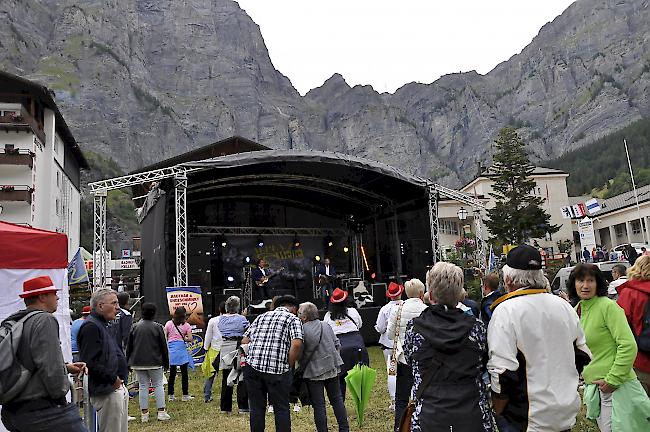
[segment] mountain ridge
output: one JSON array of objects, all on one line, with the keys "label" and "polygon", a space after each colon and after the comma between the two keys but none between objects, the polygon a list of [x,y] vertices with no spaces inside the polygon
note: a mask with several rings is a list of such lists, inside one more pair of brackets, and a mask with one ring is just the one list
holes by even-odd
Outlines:
[{"label": "mountain ridge", "polygon": [[501,126],[515,126],[526,142],[536,164],[561,155],[650,114],[650,8],[647,0],[621,1],[579,0],[542,28],[528,45],[483,76],[475,71],[447,74],[428,84],[407,83],[392,93],[379,93],[370,86],[349,86],[342,75],[336,73],[301,97],[288,78],[274,68],[258,26],[233,0],[195,0],[182,6],[172,0],[6,0],[0,9],[0,68],[43,82],[56,91],[58,104],[83,149],[106,155],[129,171],[236,134],[275,148],[331,150],[378,160],[455,187],[475,176],[477,163],[490,163],[492,142]]}]

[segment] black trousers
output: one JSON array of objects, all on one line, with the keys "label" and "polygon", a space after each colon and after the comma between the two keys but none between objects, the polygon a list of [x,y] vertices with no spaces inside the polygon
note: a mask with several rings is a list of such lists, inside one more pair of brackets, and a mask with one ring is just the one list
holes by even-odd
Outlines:
[{"label": "black trousers", "polygon": [[274,409],[275,428],[276,432],[291,432],[291,419],[289,407],[289,393],[292,385],[293,375],[292,369],[282,374],[270,374],[257,371],[247,364],[244,369],[244,380],[248,390],[250,405],[250,432],[264,432],[265,428],[265,420],[267,404],[267,399]]},{"label": "black trousers", "polygon": [[394,430],[397,431],[398,429],[401,417],[407,406],[410,398],[413,382],[412,370],[410,366],[398,362],[397,365],[396,384],[395,403],[395,409]]},{"label": "black trousers", "polygon": [[[227,369],[221,371],[222,373],[221,397],[220,402],[220,409],[224,412],[232,412],[232,405],[233,387],[229,387],[227,384],[227,379],[231,370]],[[238,409],[243,410],[249,409],[248,394],[245,382],[240,382],[236,385],[237,391],[237,401]]]},{"label": "black trousers", "polygon": [[[181,370],[182,390],[182,395],[188,395],[189,393],[188,363],[179,366]],[[170,370],[168,384],[168,391],[169,395],[174,395],[174,388],[176,373],[177,366],[170,366]]]}]

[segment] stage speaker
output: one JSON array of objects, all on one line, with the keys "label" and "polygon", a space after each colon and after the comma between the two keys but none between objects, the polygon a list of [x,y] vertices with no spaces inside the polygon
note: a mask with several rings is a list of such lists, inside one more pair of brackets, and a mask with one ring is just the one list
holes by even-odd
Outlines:
[{"label": "stage speaker", "polygon": [[387,283],[373,283],[370,287],[371,295],[372,295],[375,306],[382,306],[387,303],[385,294],[387,289]]}]

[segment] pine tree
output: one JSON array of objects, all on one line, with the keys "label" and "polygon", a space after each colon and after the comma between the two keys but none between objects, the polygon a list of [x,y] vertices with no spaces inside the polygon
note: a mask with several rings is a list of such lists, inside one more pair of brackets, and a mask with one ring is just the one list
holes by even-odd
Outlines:
[{"label": "pine tree", "polygon": [[504,244],[521,244],[532,238],[543,238],[548,233],[554,233],[560,230],[559,226],[550,224],[550,215],[541,208],[543,198],[531,194],[537,184],[531,177],[534,167],[530,162],[526,153],[524,144],[514,129],[506,127],[501,130],[496,141],[496,152],[493,165],[490,170],[495,176],[491,195],[496,201],[495,206],[487,211],[489,220],[485,222],[492,235],[492,239]]}]

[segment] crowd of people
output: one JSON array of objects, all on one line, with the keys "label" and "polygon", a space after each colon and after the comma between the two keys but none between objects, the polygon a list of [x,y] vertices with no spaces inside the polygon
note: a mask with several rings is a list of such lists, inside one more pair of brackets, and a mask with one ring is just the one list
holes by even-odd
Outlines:
[{"label": "crowd of people", "polygon": [[[570,431],[583,403],[587,414],[603,432],[650,430],[650,256],[639,256],[631,268],[615,268],[616,281],[608,283],[600,269],[591,263],[579,263],[571,272],[567,285],[567,298],[550,293],[540,254],[533,246],[522,245],[510,250],[501,274],[482,275],[483,298],[480,303],[467,301],[463,270],[452,263],[438,262],[426,274],[426,284],[416,278],[387,287],[388,303],[380,309],[376,323],[387,374],[386,390],[390,399],[391,425],[395,431]],[[175,379],[178,368],[182,382],[182,401],[189,401],[188,371],[194,364],[185,346],[192,336],[184,308],[178,307],[164,327],[154,321],[156,306],[150,303],[141,304],[142,319],[132,325],[125,298],[111,289],[97,290],[72,327],[74,362],[65,365],[58,341],[58,323],[51,314],[56,310],[58,290],[47,276],[24,282],[25,309],[4,320],[3,325],[21,325],[26,342],[16,352],[16,360],[31,372],[25,386],[2,407],[2,421],[10,431],[70,430],[85,431],[77,409],[66,401],[69,374],[88,373],[90,399],[97,412],[100,431],[126,431],[128,427],[128,392],[125,386],[131,370],[139,384],[140,421],[149,422],[149,391],[154,393],[158,420],[167,421],[164,371],[169,371],[168,400],[175,400]],[[242,313],[239,297],[229,297],[219,308],[220,314],[208,321],[205,338],[204,401],[210,404],[215,376],[221,371],[220,411],[231,412],[234,387],[239,413],[249,413],[251,432],[265,431],[267,412],[273,412],[276,431],[291,431],[290,409],[302,387],[307,390],[317,432],[329,431],[325,394],[332,408],[339,431],[349,431],[345,376],[356,364],[369,364],[369,355],[360,331],[364,323],[359,312],[348,303],[348,292],[335,287],[331,293],[323,321],[314,303],[300,303],[291,295],[274,298],[270,311],[257,316],[251,323]]]}]

